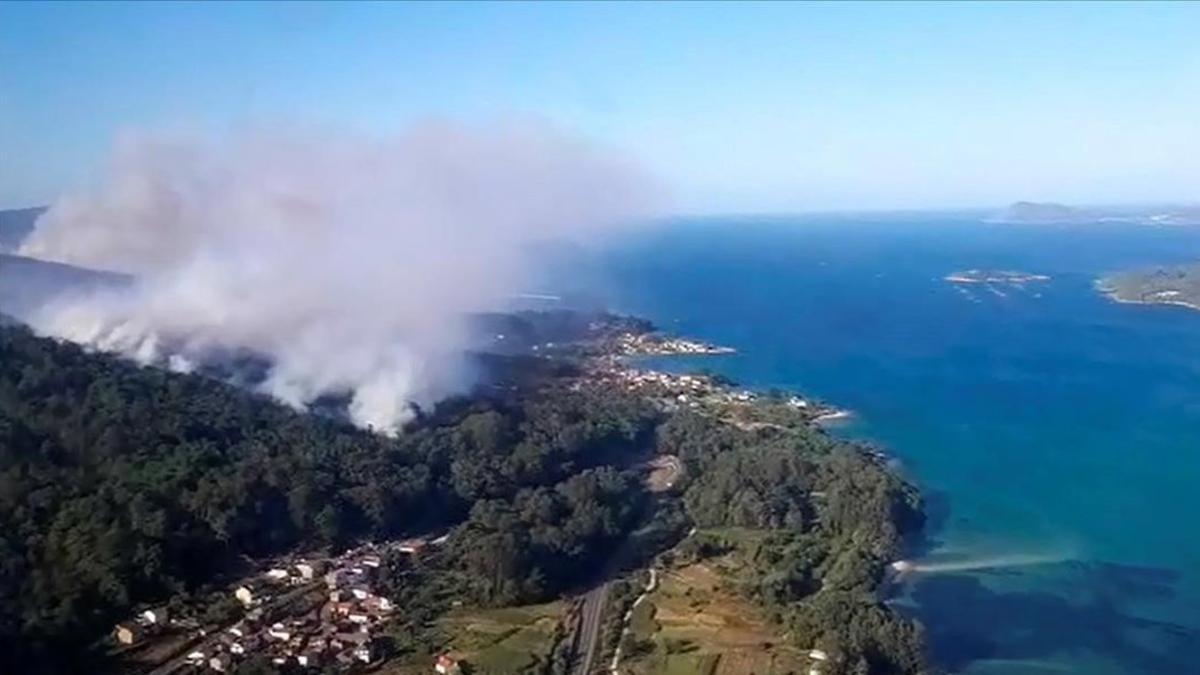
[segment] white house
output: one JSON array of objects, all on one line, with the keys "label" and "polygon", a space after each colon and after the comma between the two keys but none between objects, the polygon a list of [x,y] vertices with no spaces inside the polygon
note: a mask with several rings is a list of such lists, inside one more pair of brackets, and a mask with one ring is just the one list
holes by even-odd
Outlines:
[{"label": "white house", "polygon": [[319,563],[304,561],[302,561],[295,564],[295,567],[301,578],[305,580],[313,580],[321,573],[322,569],[321,565]]},{"label": "white house", "polygon": [[168,613],[166,607],[151,609],[144,610],[141,614],[142,619],[148,624],[154,624],[165,625],[168,621]]},{"label": "white house", "polygon": [[247,585],[243,585],[234,590],[234,597],[241,602],[245,607],[249,607],[255,604],[258,600],[257,594],[256,594],[254,589]]},{"label": "white house", "polygon": [[227,654],[222,653],[212,657],[209,661],[209,667],[213,670],[220,672],[227,672],[230,668],[232,664],[232,658]]},{"label": "white house", "polygon": [[373,652],[370,644],[368,643],[359,646],[354,649],[353,652],[355,658],[364,663],[370,663],[373,658]]}]

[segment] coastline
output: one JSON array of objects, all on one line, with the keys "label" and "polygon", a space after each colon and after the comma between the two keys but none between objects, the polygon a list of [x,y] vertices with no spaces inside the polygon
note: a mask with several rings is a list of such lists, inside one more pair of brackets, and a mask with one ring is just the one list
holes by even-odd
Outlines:
[{"label": "coastline", "polygon": [[[647,396],[665,410],[687,408],[709,412],[745,430],[783,425],[776,421],[756,419],[755,411],[766,411],[770,417],[794,417],[807,426],[818,427],[852,417],[853,413],[848,410],[812,401],[795,392],[786,392],[785,397],[773,396],[742,388],[722,376],[709,373],[676,373],[631,365],[627,360],[632,357],[713,356],[737,353],[735,349],[683,337],[665,337],[654,332],[638,335],[624,333],[603,343],[598,351],[584,358],[585,379],[603,383],[616,383],[633,392]],[[640,349],[630,349],[630,345],[640,345]]]},{"label": "coastline", "polygon": [[[861,556],[862,566],[820,572],[820,586],[773,600],[745,598],[765,616],[791,616],[774,627],[790,625],[820,626],[826,616],[814,608],[844,601],[843,593],[854,592],[861,603],[854,612],[900,637],[892,644],[875,643],[887,654],[896,672],[927,672],[929,647],[913,614],[889,607],[885,600],[895,580],[894,568],[923,542],[926,514],[920,490],[902,476],[886,454],[866,443],[837,436],[825,427],[853,416],[851,411],[808,400],[793,392],[762,393],[740,388],[719,374],[675,373],[632,365],[627,351],[601,348],[584,353],[582,368],[572,387],[618,388],[647,400],[667,416],[668,437],[681,431],[662,449],[688,478],[681,486],[693,525],[690,534],[701,533],[708,550],[695,541],[672,550],[682,564],[703,564],[711,558],[719,569],[742,570],[751,577],[762,571],[747,563],[761,553],[759,546],[774,547],[777,568],[771,574],[797,573],[789,565],[798,562],[784,555],[800,536],[814,536],[815,545],[833,559],[848,555]],[[838,511],[837,503],[864,498],[838,487],[844,481],[853,484],[859,474],[883,484],[891,507],[863,520],[863,540],[850,545],[819,524],[803,524],[803,509]],[[731,504],[760,503],[763,480],[793,487],[789,499],[795,499],[801,521],[773,520],[744,522],[727,515]],[[820,673],[828,652],[831,663],[848,663],[862,655],[858,648],[843,649],[838,639],[818,630],[798,636],[793,646],[810,655],[807,672]],[[639,353],[631,356],[693,356],[734,351],[716,348],[706,352]],[[799,474],[778,469],[792,461],[815,462]],[[712,445],[704,442],[704,428],[718,430],[723,441]],[[618,649],[609,668],[619,667],[628,657]],[[699,466],[694,453],[715,453]],[[617,630],[622,638],[628,635],[627,617]],[[629,339],[609,338],[602,345],[627,343]],[[764,470],[776,477],[750,479]],[[869,641],[876,639],[873,630],[860,635]],[[826,467],[802,480],[816,466]]]},{"label": "coastline", "polygon": [[852,417],[853,413],[850,411],[842,409],[831,409],[830,411],[817,416],[813,421],[816,424],[820,424],[838,421],[848,419]]},{"label": "coastline", "polygon": [[1183,300],[1133,298],[1122,295],[1118,289],[1106,284],[1104,277],[1095,281],[1093,285],[1096,291],[1100,293],[1113,302],[1121,304],[1155,306],[1172,306],[1184,308],[1195,311],[1200,311],[1200,304]]},{"label": "coastline", "polygon": [[[931,539],[901,557],[914,561],[947,544],[963,554],[1032,550],[1066,532],[1095,558],[1144,560],[1181,575],[1177,600],[1166,600],[1146,614],[1159,618],[1181,615],[1186,626],[1200,626],[1196,611],[1196,571],[1183,564],[1197,546],[1169,540],[1180,513],[1165,503],[1144,502],[1115,519],[1106,516],[1113,494],[1184,496],[1200,466],[1177,454],[1179,439],[1197,427],[1195,411],[1179,402],[1196,398],[1196,386],[1180,373],[1200,332],[1200,319],[1186,306],[1146,308],[1136,292],[1114,299],[1092,284],[1100,277],[1138,268],[1151,272],[1200,255],[1200,230],[1167,234],[1128,230],[1108,232],[980,233],[966,224],[953,242],[914,219],[873,258],[863,260],[853,248],[836,257],[824,252],[846,244],[846,235],[835,230],[798,234],[783,229],[745,235],[758,253],[744,254],[763,275],[742,279],[747,264],[740,258],[714,253],[694,272],[679,260],[659,274],[654,250],[639,251],[638,271],[628,285],[641,290],[661,275],[670,281],[640,303],[667,328],[728,340],[743,353],[726,360],[652,361],[645,365],[671,371],[706,367],[739,378],[746,387],[786,386],[854,409],[859,417],[825,427],[831,435],[891,445],[897,471],[913,479],[927,496]],[[1098,644],[1073,655],[1079,637],[1072,625],[1097,617],[1066,604],[1080,579],[1104,583],[1108,572],[1062,567],[1020,569],[997,583],[1030,595],[966,597],[948,592],[957,579],[920,577],[926,603],[910,605],[938,637],[960,628],[966,640],[988,640],[1002,657],[1021,652],[1027,632],[1046,628],[1037,608],[1061,610],[1064,626],[1045,635],[1046,647],[1071,668],[1083,663],[1134,664],[1121,644]],[[825,331],[805,331],[806,315],[880,306],[881,292],[918,303],[892,318],[906,329],[903,341],[896,330],[861,331],[855,322],[829,321]],[[1051,274],[1054,280],[1009,293],[1014,302],[1002,306],[982,284],[954,284],[941,280],[949,272],[986,265]],[[1116,412],[1084,448],[1055,443],[1075,424],[1100,410]],[[1065,493],[1048,468],[1072,466],[1094,491]],[[1008,623],[1015,633],[994,632],[985,617],[998,608],[1024,612]],[[698,246],[712,235],[685,231],[661,245]],[[719,304],[695,303],[696,288],[730,289]],[[990,352],[990,358],[964,358],[936,350],[966,345]],[[1009,442],[1024,433],[1005,412],[1009,405],[1020,406],[1030,443]],[[803,264],[774,257],[772,249],[793,244]],[[1141,442],[1164,461],[1150,462],[1127,449]],[[1096,625],[1107,631],[1129,625],[1114,615]],[[862,362],[886,359],[886,372],[875,373]],[[1136,599],[1113,599],[1122,611],[1136,611]],[[846,368],[826,360],[833,355],[857,360]],[[1045,390],[1060,368],[1071,375]],[[811,255],[799,245],[807,240],[820,244]],[[965,291],[981,299],[982,306],[967,303]],[[829,292],[794,292],[829,285]],[[1029,249],[1013,251],[1016,241],[1029,243]],[[932,586],[948,589],[944,595],[932,596]],[[917,247],[911,264],[902,256]],[[957,623],[964,614],[979,621]],[[1059,255],[1048,264],[1047,250]],[[980,476],[1007,476],[996,482]]]},{"label": "coastline", "polygon": [[[798,425],[824,435],[830,435],[830,428],[852,420],[856,415],[852,410],[805,398],[800,391],[764,393],[738,387],[736,383],[720,375],[707,372],[678,374],[652,368],[640,368],[629,363],[627,359],[641,357],[704,356],[737,353],[735,349],[682,337],[665,337],[653,331],[654,340],[704,346],[711,351],[698,352],[658,351],[631,354],[612,345],[628,344],[628,335],[602,341],[599,350],[585,352],[583,359],[584,368],[576,387],[588,383],[603,386],[617,385],[649,399],[665,412],[676,412],[685,408],[711,416],[742,431],[755,431],[765,429],[783,430]],[[890,464],[892,458],[875,446],[851,438],[843,440],[860,455],[882,466],[890,474],[899,476]]]},{"label": "coastline", "polygon": [[1200,311],[1200,304],[1194,304],[1186,301],[1172,300],[1168,301],[1152,300],[1138,300],[1120,297],[1114,294],[1106,294],[1107,297],[1114,302],[1122,304],[1156,306],[1174,306],[1196,311]]}]

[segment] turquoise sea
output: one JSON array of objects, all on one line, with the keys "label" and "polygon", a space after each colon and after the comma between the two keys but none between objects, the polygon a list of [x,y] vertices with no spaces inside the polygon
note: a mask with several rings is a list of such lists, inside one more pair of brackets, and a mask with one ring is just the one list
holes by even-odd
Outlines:
[{"label": "turquoise sea", "polygon": [[[606,252],[588,283],[602,278],[618,309],[651,318],[664,329],[735,347],[734,356],[662,360],[658,366],[681,371],[709,367],[751,388],[790,388],[852,410],[854,418],[832,432],[878,443],[922,490],[927,499],[929,548],[920,557],[933,571],[917,575],[894,602],[926,623],[938,663],[952,673],[1200,673],[1200,311],[1113,303],[1092,289],[1096,275],[1125,267],[1200,259],[1200,228],[1158,228],[1128,225],[1022,226],[985,224],[982,214],[910,214],[719,218],[673,222],[646,232]],[[1051,281],[1026,286],[960,289],[942,277],[967,268],[1009,269],[1050,275]]]}]

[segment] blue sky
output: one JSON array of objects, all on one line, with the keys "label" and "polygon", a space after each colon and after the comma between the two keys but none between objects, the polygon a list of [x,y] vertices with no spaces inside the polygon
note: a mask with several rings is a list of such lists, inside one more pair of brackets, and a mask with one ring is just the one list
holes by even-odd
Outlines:
[{"label": "blue sky", "polygon": [[695,4],[202,4],[2,3],[0,15],[0,208],[46,202],[98,172],[116,135],[124,130],[221,129],[250,123],[303,122],[384,133],[429,115],[475,120],[510,114],[535,115],[635,155],[671,187],[678,211],[701,212],[947,207],[1003,204],[1018,199],[1110,203],[1200,200],[1200,4]]}]

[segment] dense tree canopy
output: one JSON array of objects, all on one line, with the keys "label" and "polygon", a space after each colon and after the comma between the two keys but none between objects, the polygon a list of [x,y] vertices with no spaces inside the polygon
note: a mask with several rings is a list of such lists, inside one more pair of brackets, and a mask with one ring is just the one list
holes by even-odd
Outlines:
[{"label": "dense tree canopy", "polygon": [[692,477],[683,495],[688,511],[697,524],[721,532],[723,528],[747,528],[767,532],[750,547],[736,537],[702,537],[690,545],[701,556],[741,547],[746,566],[739,575],[741,590],[769,609],[801,645],[821,648],[835,656],[825,672],[917,673],[923,665],[923,639],[918,626],[881,605],[876,593],[887,563],[899,556],[903,535],[920,526],[923,519],[916,492],[862,450],[807,427],[768,427],[750,431],[694,414],[674,414],[659,429],[659,447],[681,455]]},{"label": "dense tree canopy", "polygon": [[298,413],[261,397],[207,378],[146,369],[7,327],[0,329],[0,652],[8,659],[53,664],[76,653],[133,605],[187,591],[215,578],[239,555],[261,556],[294,548],[342,544],[361,537],[390,537],[452,525],[469,518],[469,528],[501,541],[510,536],[521,536],[516,560],[502,560],[503,547],[492,558],[464,558],[464,566],[509,565],[486,592],[500,600],[545,594],[561,587],[566,566],[546,563],[578,559],[629,522],[629,479],[601,466],[640,446],[650,430],[654,414],[634,398],[563,391],[512,399],[450,402],[395,440],[363,432],[332,419]]},{"label": "dense tree canopy", "polygon": [[[829,649],[848,672],[914,673],[921,663],[918,629],[883,606],[875,595],[886,562],[897,556],[903,535],[920,524],[919,503],[912,489],[859,449],[807,427],[764,426],[749,430],[688,411],[664,413],[644,399],[615,388],[568,387],[562,366],[526,357],[487,357],[488,366],[512,380],[428,411],[395,440],[356,429],[332,416],[303,414],[211,377],[167,373],[34,336],[21,327],[0,326],[0,672],[76,672],[96,638],[139,603],[164,601],[223,579],[239,559],[305,548],[338,547],[360,539],[406,536],[449,528],[451,535],[432,567],[409,570],[401,560],[388,560],[394,596],[406,598],[405,634],[414,640],[440,586],[482,604],[501,605],[549,598],[598,575],[632,529],[655,518],[711,530],[747,528],[767,534],[746,556],[748,568],[740,584],[801,642]],[[631,466],[655,451],[678,455],[686,471],[676,493],[649,497]],[[709,540],[693,546],[726,546]]]}]

